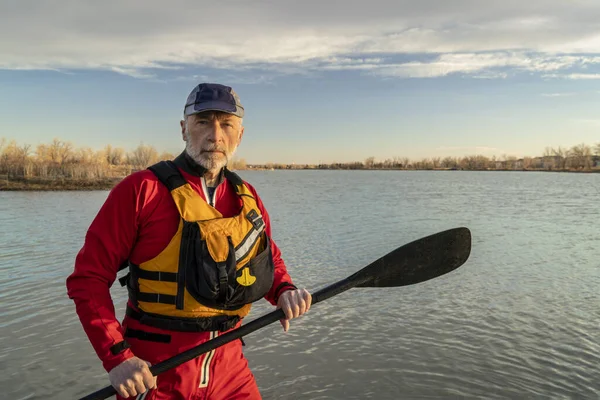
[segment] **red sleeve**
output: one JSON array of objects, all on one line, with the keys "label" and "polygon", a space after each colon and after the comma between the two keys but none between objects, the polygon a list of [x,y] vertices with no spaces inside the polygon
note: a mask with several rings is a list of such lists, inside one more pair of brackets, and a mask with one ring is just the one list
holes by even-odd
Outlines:
[{"label": "red sleeve", "polygon": [[293,283],[292,279],[288,273],[284,260],[282,259],[281,252],[272,237],[270,219],[267,211],[256,191],[250,184],[246,183],[251,192],[253,193],[265,224],[265,231],[271,240],[271,248],[274,265],[274,281],[270,290],[264,298],[273,305],[276,305],[279,297],[284,291],[295,289],[297,288]]},{"label": "red sleeve", "polygon": [[83,246],[76,257],[73,273],[67,278],[66,283],[68,296],[74,301],[80,321],[93,347],[107,372],[134,354],[128,349],[116,354],[111,353],[111,347],[123,341],[123,330],[115,315],[114,305],[110,293],[110,288],[115,280],[120,265],[127,260],[136,237],[138,222],[139,200],[138,177],[130,175],[114,187],[88,229]]}]

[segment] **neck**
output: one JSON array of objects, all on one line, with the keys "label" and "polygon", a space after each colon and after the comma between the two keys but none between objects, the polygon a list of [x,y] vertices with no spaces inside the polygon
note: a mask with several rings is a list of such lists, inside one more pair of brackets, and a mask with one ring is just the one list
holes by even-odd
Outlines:
[{"label": "neck", "polygon": [[212,187],[213,187],[217,186],[220,180],[221,173],[221,169],[217,170],[207,170],[204,175],[204,178],[207,186]]}]

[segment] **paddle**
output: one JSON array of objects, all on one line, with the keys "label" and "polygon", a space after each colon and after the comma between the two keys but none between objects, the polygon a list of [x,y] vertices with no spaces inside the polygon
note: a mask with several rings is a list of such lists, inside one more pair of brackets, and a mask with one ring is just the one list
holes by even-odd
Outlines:
[{"label": "paddle", "polygon": [[[396,287],[417,284],[437,277],[452,271],[465,263],[471,252],[471,235],[469,229],[462,227],[452,229],[425,237],[402,246],[370,264],[347,278],[326,287],[311,295],[313,305],[355,287]],[[264,327],[285,317],[284,313],[280,308],[250,322],[240,327],[155,365],[150,368],[151,372],[155,376],[214,349]],[[80,399],[81,400],[101,400],[117,393],[111,385]]]}]

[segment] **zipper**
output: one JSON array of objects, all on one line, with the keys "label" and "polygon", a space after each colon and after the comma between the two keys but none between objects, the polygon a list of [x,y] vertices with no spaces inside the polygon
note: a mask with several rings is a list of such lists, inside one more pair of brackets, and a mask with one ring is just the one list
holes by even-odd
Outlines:
[{"label": "zipper", "polygon": [[217,189],[220,184],[216,186],[212,196],[209,196],[209,195],[205,179],[204,177],[201,177],[201,184],[205,199],[207,200],[207,203],[213,207],[215,207],[216,201],[216,195]]}]

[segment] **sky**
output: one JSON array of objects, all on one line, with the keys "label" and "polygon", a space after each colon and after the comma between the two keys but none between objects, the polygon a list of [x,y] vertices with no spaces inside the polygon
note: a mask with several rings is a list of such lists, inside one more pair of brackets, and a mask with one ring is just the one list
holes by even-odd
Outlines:
[{"label": "sky", "polygon": [[192,1],[70,0],[1,0],[0,5],[0,136],[34,146],[59,138],[76,146],[100,149],[109,144],[131,150],[142,143],[177,155],[184,148],[179,126],[185,100],[195,84],[215,81],[235,88],[245,109],[245,134],[236,156],[250,163],[322,163],[360,161],[372,156],[379,160],[395,157],[419,158],[473,155],[541,156],[546,147],[600,144],[600,0],[419,0],[343,0]]}]

